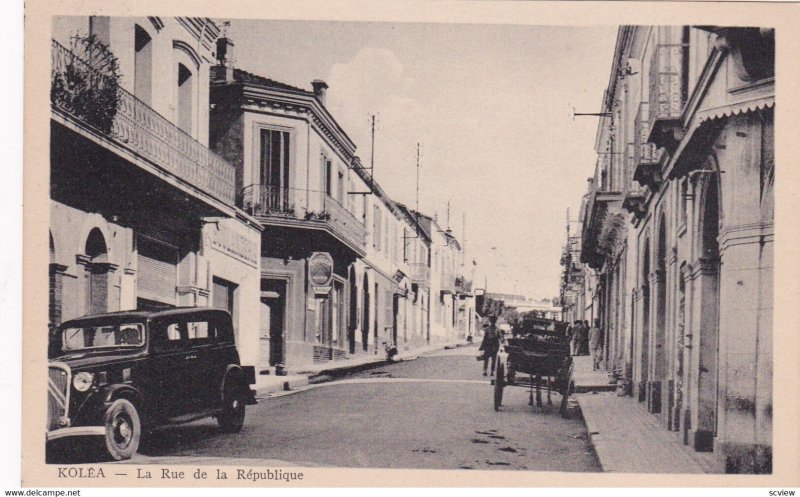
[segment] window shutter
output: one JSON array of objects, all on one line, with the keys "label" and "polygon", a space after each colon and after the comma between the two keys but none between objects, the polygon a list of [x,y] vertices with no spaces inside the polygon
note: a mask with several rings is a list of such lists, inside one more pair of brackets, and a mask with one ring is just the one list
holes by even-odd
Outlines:
[{"label": "window shutter", "polygon": [[139,235],[137,239],[138,261],[137,284],[137,297],[172,305],[176,305],[177,263],[177,249],[169,245]]}]

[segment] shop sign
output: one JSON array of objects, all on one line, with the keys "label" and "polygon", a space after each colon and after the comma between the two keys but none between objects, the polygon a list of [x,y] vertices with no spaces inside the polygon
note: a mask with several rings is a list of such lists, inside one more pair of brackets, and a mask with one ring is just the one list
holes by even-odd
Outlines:
[{"label": "shop sign", "polygon": [[204,245],[212,248],[219,252],[234,258],[254,267],[257,267],[259,255],[259,245],[244,235],[233,230],[221,219],[214,221],[209,221],[208,224],[217,224],[216,229],[212,228],[204,230]]},{"label": "shop sign", "polygon": [[325,252],[314,252],[308,260],[309,279],[315,295],[323,296],[329,294],[331,287],[333,276],[333,260],[329,253]]}]

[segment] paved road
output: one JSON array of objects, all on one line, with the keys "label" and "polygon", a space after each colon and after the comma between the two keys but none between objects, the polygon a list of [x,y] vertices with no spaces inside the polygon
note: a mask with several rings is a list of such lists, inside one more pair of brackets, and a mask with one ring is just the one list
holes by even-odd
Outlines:
[{"label": "paved road", "polygon": [[138,464],[157,463],[224,463],[224,458],[278,461],[313,466],[448,469],[496,469],[588,472],[601,470],[587,439],[587,434],[581,419],[562,419],[558,414],[559,395],[554,394],[554,405],[543,409],[528,407],[526,389],[506,388],[502,411],[495,412],[492,406],[491,385],[480,373],[480,364],[475,361],[476,347],[465,347],[421,357],[417,359],[351,375],[333,382],[317,385],[307,390],[264,400],[257,406],[248,407],[246,422],[241,434],[221,434],[212,419],[163,430],[140,447],[140,454],[131,461]]}]

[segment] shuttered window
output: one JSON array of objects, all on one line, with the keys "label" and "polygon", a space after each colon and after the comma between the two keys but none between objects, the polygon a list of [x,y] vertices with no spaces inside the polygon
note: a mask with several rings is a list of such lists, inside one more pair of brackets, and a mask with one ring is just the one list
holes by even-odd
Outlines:
[{"label": "shuttered window", "polygon": [[176,305],[177,268],[178,258],[177,249],[170,245],[139,235],[137,239],[138,260],[137,287],[138,298],[154,301],[170,305]]}]

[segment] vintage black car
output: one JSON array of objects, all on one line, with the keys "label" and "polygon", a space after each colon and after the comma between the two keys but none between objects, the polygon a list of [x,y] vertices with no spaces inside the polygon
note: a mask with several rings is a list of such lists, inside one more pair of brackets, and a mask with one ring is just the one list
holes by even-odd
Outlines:
[{"label": "vintage black car", "polygon": [[255,383],[254,367],[241,365],[234,341],[234,331],[230,314],[220,309],[191,307],[152,312],[128,311],[83,317],[63,323],[51,338],[49,350],[47,441],[70,436],[98,435],[105,437],[105,445],[110,456],[117,460],[128,459],[137,451],[143,430],[160,425],[187,422],[213,415],[223,430],[233,432],[241,430],[245,415],[245,405],[255,403],[254,394],[249,385]]}]

